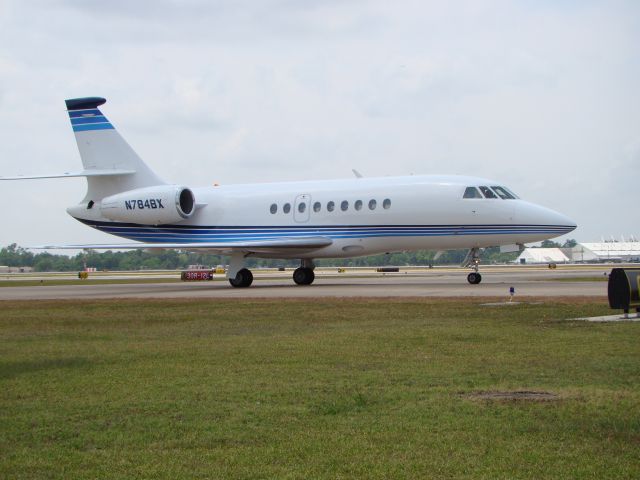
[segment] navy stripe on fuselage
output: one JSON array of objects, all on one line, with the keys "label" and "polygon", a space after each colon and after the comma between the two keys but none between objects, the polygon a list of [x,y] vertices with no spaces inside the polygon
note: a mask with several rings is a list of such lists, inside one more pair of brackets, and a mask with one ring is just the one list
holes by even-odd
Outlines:
[{"label": "navy stripe on fuselage", "polygon": [[224,238],[228,237],[265,235],[270,236],[290,236],[294,235],[305,236],[312,234],[348,235],[381,234],[401,234],[419,235],[485,233],[522,232],[529,232],[527,233],[564,231],[568,229],[559,228],[553,229],[536,227],[506,228],[461,227],[447,228],[424,228],[402,229],[378,229],[374,228],[364,229],[329,229],[299,230],[243,231],[229,231],[225,230],[219,231],[212,230],[191,232],[185,231],[168,231],[156,228],[140,229],[113,227],[97,227],[98,229],[111,233],[120,234],[141,234],[189,237],[215,237]]},{"label": "navy stripe on fuselage", "polygon": [[476,232],[480,231],[494,233],[499,233],[507,230],[512,231],[542,231],[546,232],[565,231],[571,227],[517,226],[502,227],[488,226],[462,226],[438,227],[382,228],[372,227],[364,228],[360,227],[356,228],[350,227],[335,228],[331,227],[326,228],[320,227],[305,229],[290,228],[249,230],[230,228],[221,228],[190,230],[167,229],[156,227],[126,227],[102,225],[94,227],[113,233],[136,233],[151,232],[155,234],[186,236],[231,236],[242,235],[246,236],[257,235],[286,235],[297,234],[306,236],[319,233],[341,234],[346,233],[358,234],[363,233],[403,233],[418,234],[429,233]]},{"label": "navy stripe on fuselage", "polygon": [[253,232],[229,232],[201,231],[196,233],[182,232],[168,232],[158,229],[133,229],[123,230],[115,228],[96,227],[105,232],[125,236],[136,235],[141,236],[148,235],[169,237],[174,238],[179,237],[186,238],[209,239],[217,238],[224,239],[241,237],[248,238],[252,237],[305,236],[314,235],[343,236],[386,235],[412,235],[416,236],[485,234],[520,233],[549,233],[564,232],[568,229],[549,229],[532,227],[515,229],[465,228],[431,229],[413,229],[391,230],[364,229],[348,230],[326,230],[322,229],[301,231],[292,230]]},{"label": "navy stripe on fuselage", "polygon": [[[227,236],[223,237],[217,236],[208,237],[204,236],[189,236],[171,235],[173,236],[160,235],[149,232],[150,233],[143,233],[115,234],[126,238],[149,242],[191,243],[216,243],[270,240],[276,240],[280,238],[305,238],[310,234],[300,235],[283,234],[279,235],[248,235]],[[559,235],[563,232],[557,232],[537,231],[502,231],[498,232],[484,231],[447,232],[413,233],[404,232],[392,233],[361,233],[328,234],[320,231],[317,235],[333,239],[359,238],[402,237],[470,236],[475,235],[507,235],[530,234],[553,234]]]},{"label": "navy stripe on fuselage", "polygon": [[136,228],[170,230],[225,230],[248,231],[258,232],[271,230],[276,231],[281,231],[289,229],[304,230],[351,229],[368,229],[372,228],[381,229],[404,229],[427,228],[518,228],[526,227],[571,229],[575,229],[575,226],[570,226],[546,224],[456,224],[422,225],[409,224],[353,225],[346,224],[340,225],[323,225],[305,224],[273,225],[219,226],[176,224],[150,225],[121,222],[113,222],[75,218],[79,221],[95,228],[99,226],[129,228]]}]

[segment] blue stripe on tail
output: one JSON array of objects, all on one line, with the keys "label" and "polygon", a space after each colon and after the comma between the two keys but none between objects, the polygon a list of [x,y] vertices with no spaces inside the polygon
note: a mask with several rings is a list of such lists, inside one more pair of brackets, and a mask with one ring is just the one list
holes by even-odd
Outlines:
[{"label": "blue stripe on tail", "polygon": [[72,126],[74,132],[80,132],[98,130],[102,130],[115,129],[109,121],[98,108],[87,108],[87,109],[77,110],[69,110],[68,112]]},{"label": "blue stripe on tail", "polygon": [[97,116],[92,116],[84,118],[71,118],[71,124],[75,126],[76,125],[86,124],[103,123],[110,123],[103,115],[95,115]]},{"label": "blue stripe on tail", "polygon": [[78,132],[96,130],[101,130],[114,129],[114,127],[109,123],[100,123],[98,124],[76,125],[73,126],[73,130],[74,132]]},{"label": "blue stripe on tail", "polygon": [[98,115],[103,115],[100,111],[100,110],[96,108],[97,109],[74,110],[76,111],[72,110],[68,111],[69,117],[72,118],[86,117]]}]

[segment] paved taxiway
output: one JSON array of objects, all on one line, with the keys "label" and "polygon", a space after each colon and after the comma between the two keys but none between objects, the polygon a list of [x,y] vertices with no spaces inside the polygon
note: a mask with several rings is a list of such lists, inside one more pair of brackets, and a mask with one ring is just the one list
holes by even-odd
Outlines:
[{"label": "paved taxiway", "polygon": [[391,274],[339,274],[319,271],[313,286],[296,286],[290,278],[291,272],[264,275],[256,273],[253,285],[247,289],[234,289],[222,278],[209,282],[118,284],[91,284],[90,280],[85,283],[54,286],[5,287],[0,289],[0,300],[69,299],[146,298],[289,298],[318,297],[508,297],[510,286],[515,288],[516,297],[530,296],[541,297],[573,296],[606,297],[608,283],[594,279],[603,276],[610,268],[595,267],[575,269],[566,268],[555,270],[523,268],[487,269],[482,270],[483,280],[480,285],[469,285],[466,281],[467,270],[461,269],[409,271]]}]

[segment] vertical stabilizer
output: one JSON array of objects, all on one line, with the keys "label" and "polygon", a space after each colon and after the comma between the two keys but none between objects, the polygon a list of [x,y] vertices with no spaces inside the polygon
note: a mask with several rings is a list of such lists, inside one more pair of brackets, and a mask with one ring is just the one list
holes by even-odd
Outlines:
[{"label": "vertical stabilizer", "polygon": [[129,175],[99,176],[87,176],[88,185],[87,200],[98,200],[107,196],[133,189],[166,184],[144,162],[117,131],[112,124],[97,107],[105,103],[106,99],[98,97],[67,99],[66,104],[72,127],[74,132],[84,169],[89,172],[93,170],[123,170],[136,171]]}]

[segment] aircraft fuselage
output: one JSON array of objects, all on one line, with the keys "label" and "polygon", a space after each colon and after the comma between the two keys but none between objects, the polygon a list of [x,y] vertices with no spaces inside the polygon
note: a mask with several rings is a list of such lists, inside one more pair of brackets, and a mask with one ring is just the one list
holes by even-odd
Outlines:
[{"label": "aircraft fuselage", "polygon": [[[289,251],[263,252],[252,256],[286,258],[340,258],[406,250],[469,248],[516,244],[538,241],[567,233],[575,228],[575,223],[560,213],[517,198],[463,198],[467,187],[498,186],[502,183],[476,177],[456,176],[407,176],[393,177],[235,185],[191,188],[199,207],[192,217],[180,222],[164,225],[146,225],[110,221],[100,216],[100,208],[88,209],[78,206],[69,208],[69,213],[79,220],[99,230],[133,240],[154,243],[221,243],[315,236],[330,238],[333,243],[310,252]],[[144,200],[136,199],[144,209]]]}]

